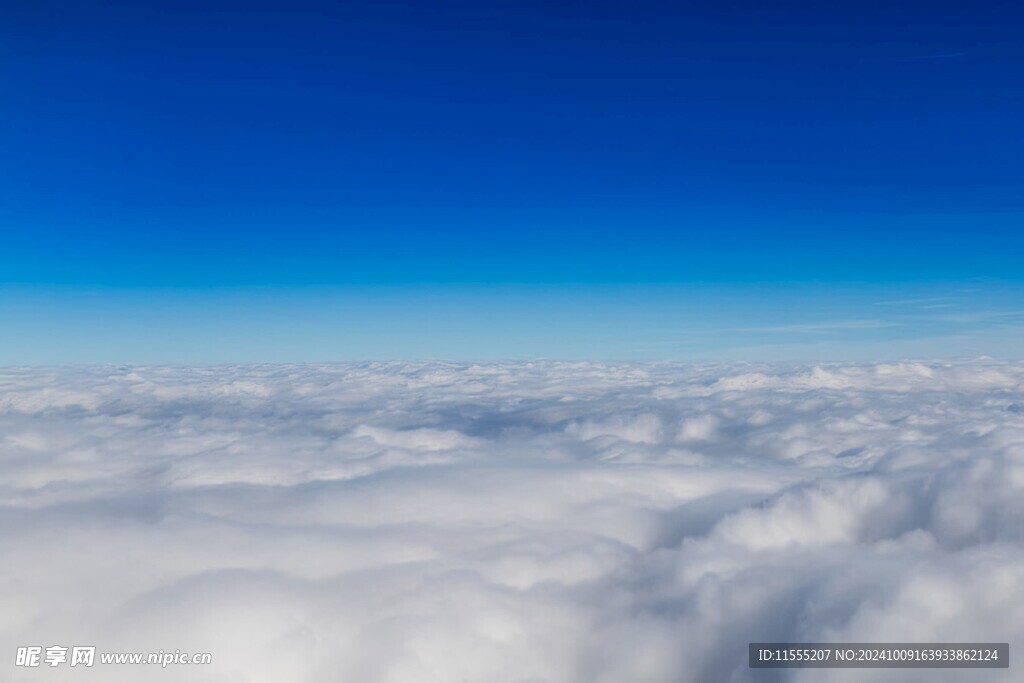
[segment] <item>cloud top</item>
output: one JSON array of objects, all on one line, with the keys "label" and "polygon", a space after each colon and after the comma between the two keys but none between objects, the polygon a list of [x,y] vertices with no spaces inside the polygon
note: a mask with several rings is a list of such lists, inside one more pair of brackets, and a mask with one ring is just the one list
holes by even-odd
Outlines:
[{"label": "cloud top", "polygon": [[[167,367],[9,368],[0,370],[0,534],[6,552],[0,571],[0,664],[14,680],[195,681],[404,681],[615,682],[802,680],[957,681],[935,670],[753,672],[745,666],[748,641],[1009,641],[1014,649],[1024,631],[1024,364],[980,360],[951,363],[783,365],[760,364],[416,363]],[[14,668],[14,649],[31,644],[96,644],[102,652],[174,650],[214,653],[211,666],[155,670],[114,666],[46,671]],[[1010,681],[1010,670],[986,672],[986,681]]]}]

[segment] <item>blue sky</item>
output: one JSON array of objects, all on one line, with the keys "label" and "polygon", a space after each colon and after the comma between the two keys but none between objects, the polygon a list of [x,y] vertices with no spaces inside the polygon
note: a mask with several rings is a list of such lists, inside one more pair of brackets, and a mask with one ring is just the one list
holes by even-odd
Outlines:
[{"label": "blue sky", "polygon": [[5,2],[0,27],[0,330],[0,363],[355,359],[377,357],[854,358],[991,354],[1019,356],[1024,304],[1024,137],[1021,133],[1024,12],[1010,3],[669,3],[645,2],[65,3]]}]

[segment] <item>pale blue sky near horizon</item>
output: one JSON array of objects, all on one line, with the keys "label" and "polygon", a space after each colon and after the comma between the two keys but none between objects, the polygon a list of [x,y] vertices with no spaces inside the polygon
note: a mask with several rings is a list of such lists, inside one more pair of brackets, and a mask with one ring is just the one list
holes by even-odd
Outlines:
[{"label": "pale blue sky near horizon", "polygon": [[496,360],[533,358],[617,360],[886,360],[981,356],[1020,358],[1024,327],[1021,285],[981,281],[907,286],[823,283],[739,285],[703,284],[675,285],[441,286],[166,288],[130,289],[0,286],[0,365],[97,363],[208,364],[243,362],[316,362],[406,359]]}]

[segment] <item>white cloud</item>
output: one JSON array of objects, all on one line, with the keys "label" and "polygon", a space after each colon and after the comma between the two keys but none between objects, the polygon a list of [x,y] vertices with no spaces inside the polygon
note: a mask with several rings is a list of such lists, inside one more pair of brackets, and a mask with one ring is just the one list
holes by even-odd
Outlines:
[{"label": "white cloud", "polygon": [[[477,365],[400,363],[202,368],[116,367],[0,370],[0,606],[0,667],[11,680],[184,681],[462,681],[763,681],[745,666],[748,641],[1008,641],[1017,648],[1024,629],[1024,363],[979,362],[798,365],[533,363]],[[211,667],[16,669],[11,661],[17,645],[95,644],[103,651],[208,650],[215,658]],[[954,681],[962,676],[929,670],[787,671],[771,680]],[[986,671],[985,681],[1011,681],[1013,669]]]}]

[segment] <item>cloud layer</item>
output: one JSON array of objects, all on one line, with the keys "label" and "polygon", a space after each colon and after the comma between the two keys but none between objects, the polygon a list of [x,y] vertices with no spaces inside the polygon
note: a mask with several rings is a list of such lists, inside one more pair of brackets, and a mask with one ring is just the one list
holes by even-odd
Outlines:
[{"label": "cloud layer", "polygon": [[[1012,651],[1024,637],[1024,363],[979,362],[833,365],[519,363],[475,365],[412,363],[309,366],[10,368],[0,370],[0,605],[0,667],[15,680],[307,682],[342,681],[418,682],[937,681],[963,679],[932,670],[750,671],[745,660],[749,641],[1010,641]],[[17,645],[94,644],[102,651],[212,652],[211,666],[26,669],[12,666]],[[1012,680],[1012,669],[977,672],[987,682]]]}]

